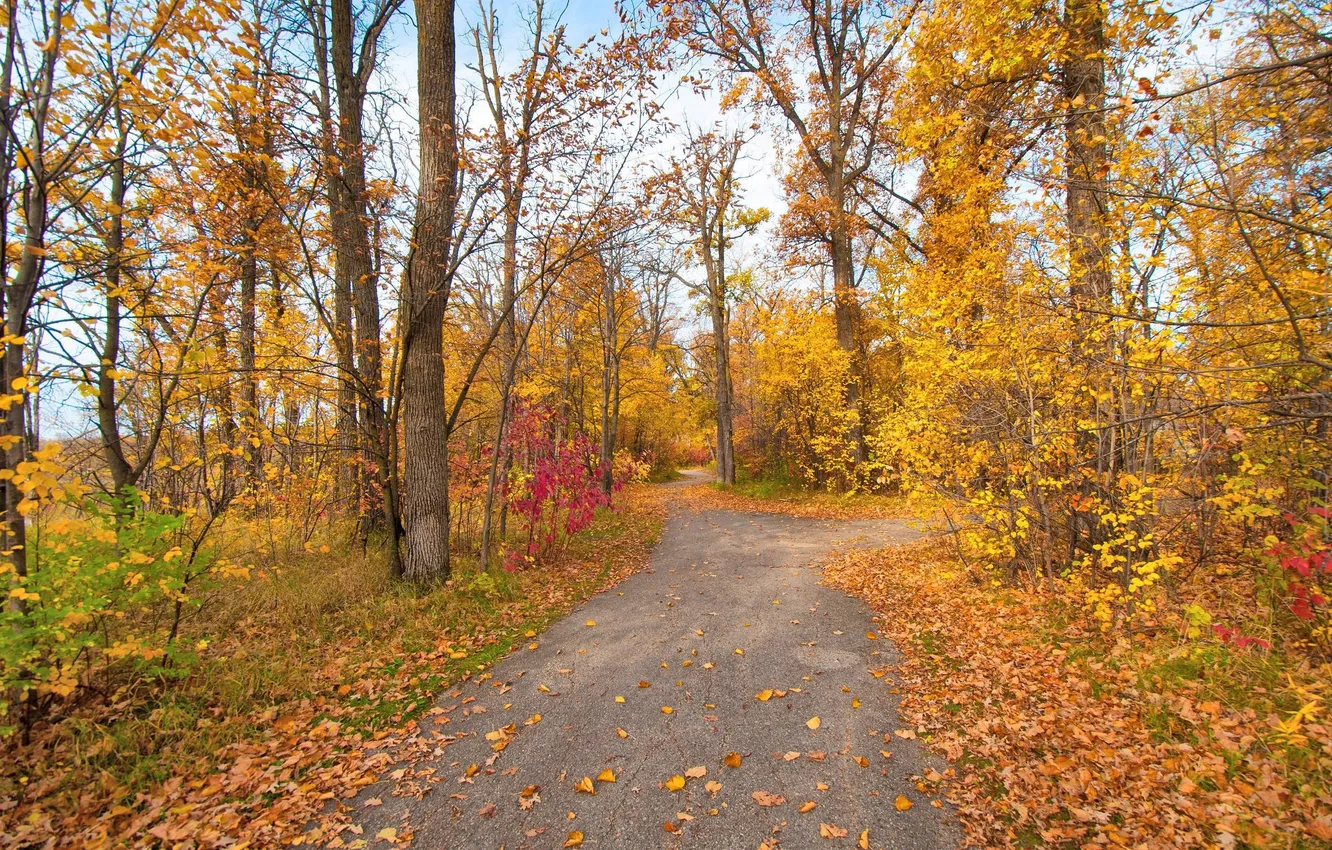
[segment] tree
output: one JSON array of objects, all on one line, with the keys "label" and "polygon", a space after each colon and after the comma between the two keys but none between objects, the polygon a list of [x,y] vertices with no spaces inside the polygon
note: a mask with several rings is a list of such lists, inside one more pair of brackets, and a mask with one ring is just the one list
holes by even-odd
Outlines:
[{"label": "tree", "polygon": [[[716,59],[726,73],[758,81],[754,96],[761,105],[775,110],[797,137],[802,158],[815,173],[818,192],[811,211],[831,265],[838,345],[854,355],[855,377],[846,387],[846,405],[864,417],[860,402],[867,378],[859,352],[860,299],[857,289],[854,241],[866,226],[857,200],[869,190],[875,164],[887,153],[891,140],[885,135],[891,104],[890,79],[921,1],[897,2],[846,0],[763,0],[754,3],[731,0],[691,0],[674,5],[675,25],[688,47]],[[862,460],[865,450],[862,423],[857,423],[852,436]]]},{"label": "tree", "polygon": [[402,575],[416,583],[443,581],[450,576],[448,429],[444,371],[443,324],[456,266],[454,244],[459,162],[455,104],[456,82],[454,0],[423,0],[416,5],[418,20],[418,110],[420,126],[419,194],[412,236],[412,252],[403,288],[402,374],[405,548]]},{"label": "tree", "polygon": [[689,142],[683,158],[672,159],[670,169],[660,182],[667,195],[667,214],[677,218],[687,231],[696,256],[703,261],[704,281],[701,291],[711,322],[715,370],[714,379],[717,479],[726,484],[735,484],[733,405],[729,326],[730,300],[727,252],[738,236],[752,232],[768,215],[767,209],[747,210],[740,207],[742,175],[736,172],[746,138],[740,131],[699,134],[689,129]]}]

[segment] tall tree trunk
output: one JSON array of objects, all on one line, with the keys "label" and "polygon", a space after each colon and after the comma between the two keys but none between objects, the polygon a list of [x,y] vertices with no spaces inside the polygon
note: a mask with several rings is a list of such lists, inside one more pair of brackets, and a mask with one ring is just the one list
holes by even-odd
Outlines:
[{"label": "tall tree trunk", "polygon": [[845,389],[845,406],[853,415],[850,438],[854,443],[857,460],[863,462],[867,457],[863,426],[862,389],[866,371],[864,360],[859,350],[860,303],[855,277],[853,247],[846,207],[847,191],[842,178],[843,163],[834,158],[832,171],[828,181],[833,221],[829,234],[829,256],[833,274],[834,307],[838,345],[850,358],[851,374]]},{"label": "tall tree trunk", "polygon": [[601,489],[608,498],[611,494],[613,481],[613,458],[615,447],[617,422],[612,409],[618,402],[618,366],[617,362],[618,336],[618,326],[616,312],[616,292],[614,275],[607,270],[604,276],[602,299],[604,312],[601,422],[600,467]]},{"label": "tall tree trunk", "polygon": [[242,247],[240,284],[240,314],[238,346],[238,361],[242,383],[241,411],[243,453],[247,463],[247,485],[257,492],[262,468],[261,424],[259,419],[256,362],[256,302],[258,271],[256,251],[255,227],[253,223]]},{"label": "tall tree trunk", "polygon": [[[1068,103],[1065,131],[1066,211],[1069,245],[1069,293],[1075,324],[1074,359],[1088,372],[1083,381],[1100,383],[1090,372],[1096,368],[1097,350],[1104,342],[1096,339],[1101,311],[1108,310],[1111,288],[1109,257],[1110,245],[1106,216],[1108,151],[1105,116],[1105,11],[1100,0],[1065,0],[1065,22],[1067,41],[1063,72],[1064,93]],[[1099,431],[1084,430],[1076,436],[1079,457],[1092,459],[1094,469],[1084,470],[1079,487],[1084,494],[1089,492],[1099,471],[1107,465],[1106,442]],[[1090,546],[1095,527],[1094,519],[1074,510],[1070,515],[1070,558],[1078,549],[1079,525],[1086,529]],[[1100,420],[1100,411],[1088,410],[1089,418]]]},{"label": "tall tree trunk", "polygon": [[[729,332],[727,319],[725,253],[726,238],[724,228],[726,204],[722,203],[718,209],[709,212],[705,206],[699,211],[703,227],[700,239],[707,281],[707,293],[713,334],[715,367],[716,445],[717,481],[726,484],[735,484],[735,478],[731,400],[731,382],[729,364]],[[701,198],[707,198],[708,191],[705,179]],[[707,224],[709,217],[715,221],[712,227]]]},{"label": "tall tree trunk", "polygon": [[120,498],[131,482],[132,469],[125,456],[122,436],[119,429],[115,371],[119,365],[122,299],[120,294],[123,256],[123,229],[125,194],[125,169],[126,139],[122,122],[116,152],[110,173],[109,206],[112,211],[103,241],[107,252],[105,278],[106,333],[98,371],[98,423],[103,445],[104,457],[111,475],[114,495]]},{"label": "tall tree trunk", "polygon": [[403,302],[408,318],[403,386],[405,521],[404,576],[415,582],[439,581],[449,577],[448,427],[444,379],[443,324],[451,283],[458,154],[455,121],[455,41],[453,0],[418,0],[418,86],[420,134],[420,183],[413,237],[414,247]]},{"label": "tall tree trunk", "polygon": [[[353,63],[354,17],[351,0],[331,0],[330,48],[338,108],[336,168],[330,169],[329,180],[340,184],[331,193],[336,271],[350,291],[352,312],[355,319],[353,352],[355,360],[353,383],[359,399],[360,443],[363,469],[373,470],[378,493],[367,487],[362,506],[370,526],[383,524],[383,494],[386,488],[388,454],[385,438],[385,411],[381,397],[383,368],[377,273],[373,263],[367,217],[363,124],[366,80]],[[361,45],[363,57],[374,45]]]},{"label": "tall tree trunk", "polygon": [[1066,211],[1070,245],[1070,293],[1075,309],[1084,310],[1110,298],[1109,235],[1106,220],[1107,179],[1106,170],[1108,159],[1105,113],[1105,15],[1101,0],[1067,0],[1065,10],[1068,44],[1064,70],[1064,92],[1069,104],[1066,122]]}]

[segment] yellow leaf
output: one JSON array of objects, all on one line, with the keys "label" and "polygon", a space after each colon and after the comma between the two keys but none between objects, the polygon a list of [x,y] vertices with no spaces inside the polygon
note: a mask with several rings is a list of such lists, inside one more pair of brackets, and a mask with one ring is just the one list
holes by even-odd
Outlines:
[{"label": "yellow leaf", "polygon": [[869,832],[867,828],[859,835],[858,845],[861,850],[870,850],[869,837]]},{"label": "yellow leaf", "polygon": [[821,721],[818,716],[814,716],[806,722],[806,726],[811,730],[815,730],[819,729],[821,725]]},{"label": "yellow leaf", "polygon": [[894,802],[894,807],[901,812],[905,812],[913,807],[913,802],[903,795],[898,795]]},{"label": "yellow leaf", "polygon": [[737,752],[729,752],[724,759],[724,764],[728,767],[733,768],[740,768],[742,761],[742,756]]},{"label": "yellow leaf", "polygon": [[397,829],[389,826],[378,831],[376,835],[376,839],[391,842],[396,842],[397,838]]},{"label": "yellow leaf", "polygon": [[627,739],[628,735],[627,731],[622,728],[617,728],[616,731],[617,735],[622,739]]},{"label": "yellow leaf", "polygon": [[673,708],[669,706],[663,706],[661,709],[661,713],[669,715],[673,713]]},{"label": "yellow leaf", "polygon": [[771,699],[773,695],[772,689],[766,689],[756,694],[755,698],[760,701],[764,701],[765,702]]},{"label": "yellow leaf", "polygon": [[568,833],[566,840],[562,846],[565,848],[570,848],[582,846],[584,837],[580,831],[575,830]]},{"label": "yellow leaf", "polygon": [[621,695],[617,695],[614,701],[619,704],[623,704],[626,702],[625,697]]},{"label": "yellow leaf", "polygon": [[802,815],[813,810],[818,805],[813,801],[807,801],[800,806],[798,810]]},{"label": "yellow leaf", "polygon": [[616,776],[612,769],[606,768],[597,777],[597,781],[601,782],[614,783],[616,780]]},{"label": "yellow leaf", "polygon": [[673,792],[678,792],[684,788],[686,781],[684,776],[680,775],[675,775],[670,778],[664,783],[666,790]]},{"label": "yellow leaf", "polygon": [[585,776],[574,784],[575,791],[595,795],[596,791],[592,779],[589,777]]},{"label": "yellow leaf", "polygon": [[593,620],[590,620],[586,621],[585,626],[590,627],[594,627],[598,624]]}]

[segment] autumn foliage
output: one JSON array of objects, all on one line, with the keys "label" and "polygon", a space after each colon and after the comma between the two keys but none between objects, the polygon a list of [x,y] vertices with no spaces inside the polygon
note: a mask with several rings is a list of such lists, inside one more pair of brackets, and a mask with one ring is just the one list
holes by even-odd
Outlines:
[{"label": "autumn foliage", "polygon": [[[0,731],[14,755],[0,776],[0,833],[109,843],[135,833],[222,847],[247,822],[261,840],[286,841],[315,807],[296,775],[309,767],[320,790],[369,775],[374,756],[345,731],[381,700],[344,701],[406,642],[421,679],[442,687],[436,661],[504,645],[536,614],[518,592],[565,607],[606,577],[573,556],[597,529],[643,542],[657,513],[634,486],[686,463],[713,463],[726,489],[697,501],[761,508],[764,481],[810,516],[917,514],[952,547],[855,558],[830,573],[838,584],[904,616],[889,629],[905,647],[936,631],[949,646],[909,656],[910,707],[949,755],[975,764],[955,795],[978,843],[1243,845],[1330,839],[1325,699],[1332,648],[1332,406],[1330,13],[1324,4],[1280,1],[1225,4],[714,0],[615,4],[589,33],[542,0],[464,8],[448,0],[301,1],[10,0],[0,5],[1,493]],[[269,666],[231,693],[225,665],[266,647],[294,656],[336,649],[338,662],[307,692]],[[409,616],[384,633],[356,621],[414,606],[441,614],[442,643],[410,636]],[[315,574],[320,557],[345,568],[348,587],[289,593],[286,576]],[[207,836],[193,834],[174,807],[221,795],[249,801],[211,811]],[[216,782],[185,776],[213,742],[236,773]],[[1234,675],[1263,693],[1226,704],[1206,678]],[[387,685],[398,724],[425,707],[406,686]],[[671,112],[685,96],[716,111],[715,127]],[[1139,687],[1157,665],[1189,668],[1168,687]],[[395,59],[416,48],[416,85],[394,79]],[[781,199],[781,210],[745,206],[759,185]],[[930,702],[946,667],[959,693]],[[348,775],[316,766],[354,752]],[[286,642],[305,626],[322,634],[315,644]],[[262,795],[285,799],[263,825]],[[80,832],[103,810],[115,824]]]}]

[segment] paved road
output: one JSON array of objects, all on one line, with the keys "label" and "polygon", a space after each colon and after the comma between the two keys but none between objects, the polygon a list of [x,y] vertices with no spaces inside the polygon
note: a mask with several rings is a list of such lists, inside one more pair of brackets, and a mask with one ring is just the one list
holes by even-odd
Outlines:
[{"label": "paved road", "polygon": [[[894,652],[887,640],[870,640],[871,613],[863,603],[820,585],[818,572],[807,566],[834,548],[904,542],[916,534],[900,521],[827,521],[674,507],[648,569],[595,598],[494,668],[491,681],[465,685],[440,701],[451,722],[422,726],[459,738],[399,781],[370,788],[356,800],[371,848],[389,846],[373,838],[386,825],[414,834],[415,849],[560,848],[577,829],[586,848],[694,848],[755,850],[764,842],[783,849],[854,847],[865,829],[872,848],[930,850],[955,846],[959,834],[945,809],[936,809],[910,778],[940,768],[915,741],[900,739],[891,680],[871,674],[891,667]],[[512,723],[514,734],[497,757],[485,736]],[[673,792],[665,784],[693,768],[707,771]],[[582,777],[592,778],[595,796],[575,790]],[[899,794],[915,804],[905,812],[893,805]],[[731,752],[742,756],[738,769],[724,763]],[[596,781],[605,769],[615,772],[615,782]],[[535,784],[536,798],[520,796]]]}]

